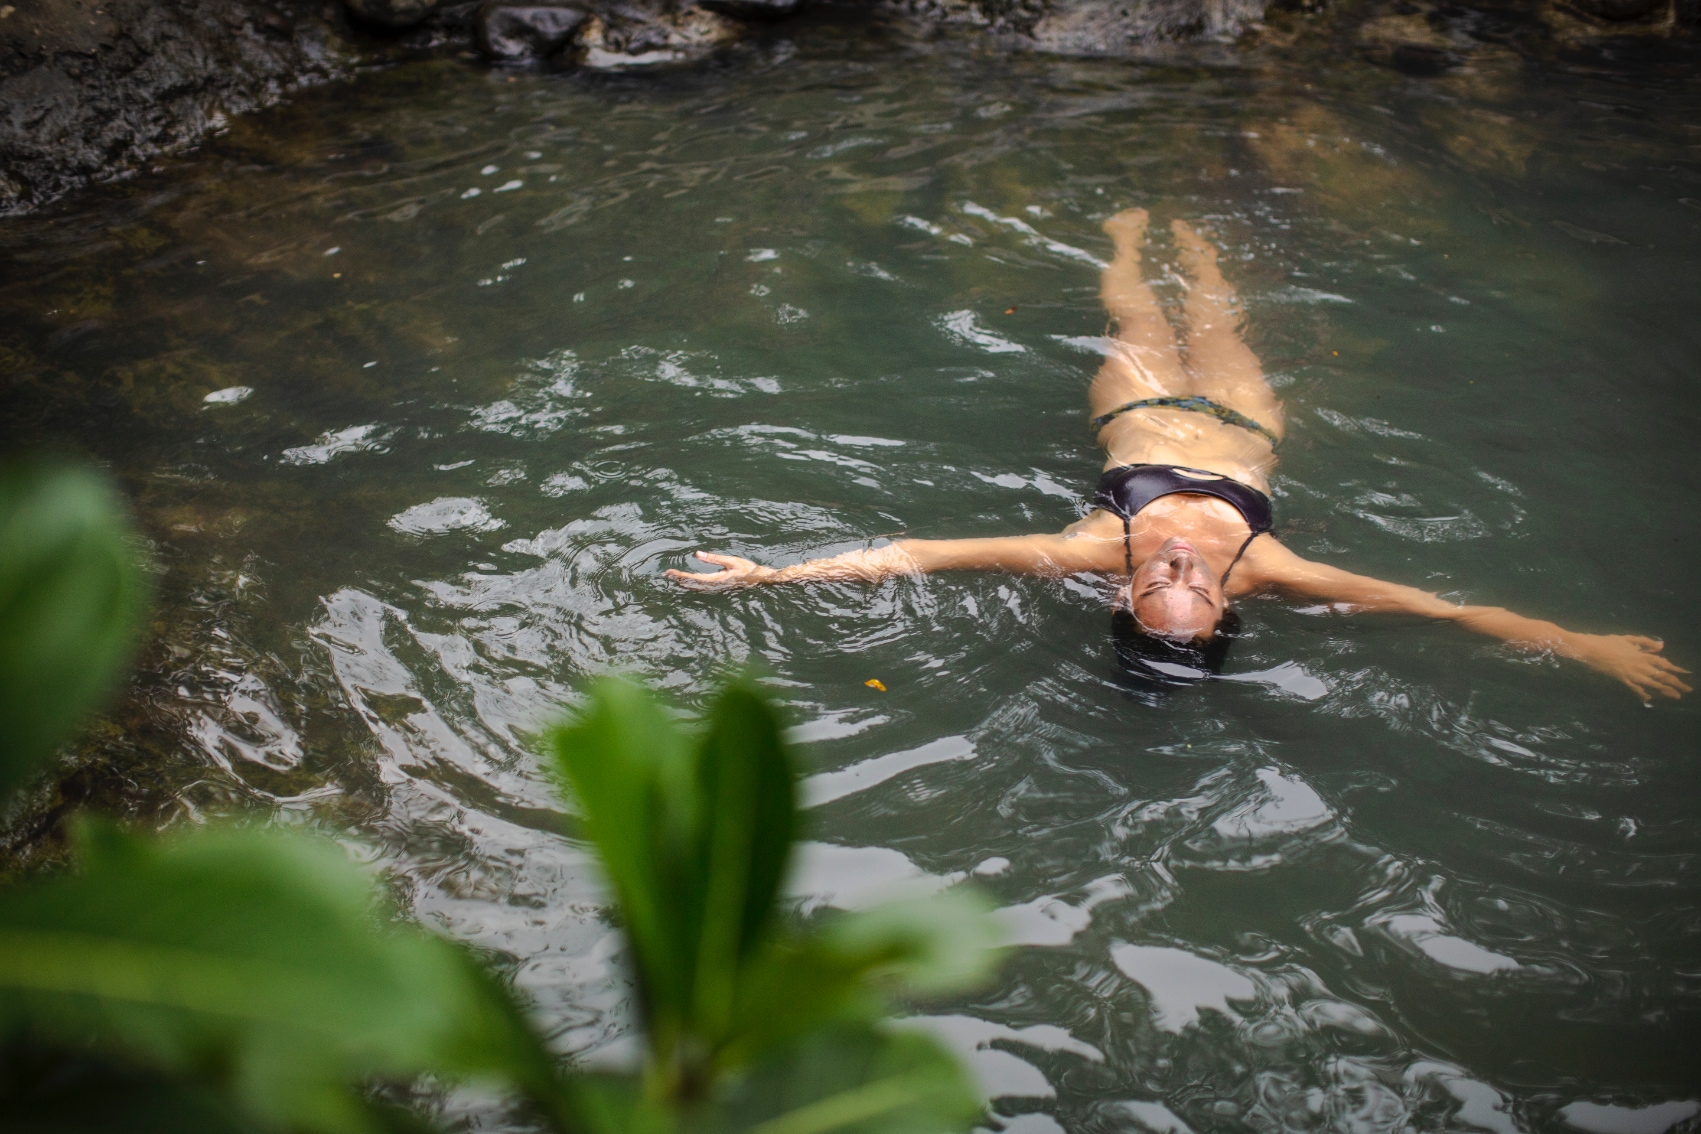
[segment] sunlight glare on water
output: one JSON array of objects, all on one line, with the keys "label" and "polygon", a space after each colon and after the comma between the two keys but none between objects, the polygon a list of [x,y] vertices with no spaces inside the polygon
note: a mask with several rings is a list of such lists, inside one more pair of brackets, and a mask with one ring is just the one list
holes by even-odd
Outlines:
[{"label": "sunlight glare on water", "polygon": [[[1250,602],[1226,680],[1155,703],[1128,693],[1111,656],[1106,581],[971,576],[722,595],[685,594],[660,576],[699,547],[782,564],[890,538],[1054,531],[1078,518],[1101,460],[1085,422],[1085,392],[1106,328],[1096,289],[1106,215],[1134,204],[1205,225],[1290,421],[1275,480],[1278,535],[1305,556],[1586,629],[1660,634],[1681,662],[1701,659],[1693,578],[1701,196],[1694,73],[1654,54],[1627,85],[1609,67],[1530,62],[1489,44],[1459,72],[1417,80],[1360,60],[1199,50],[1145,63],[998,55],[823,26],[722,65],[655,77],[492,76],[454,61],[412,62],[255,118],[170,170],[3,229],[7,438],[63,437],[111,465],[132,496],[162,568],[161,634],[129,699],[78,756],[84,794],[160,822],[252,808],[291,823],[350,828],[389,864],[416,917],[505,956],[565,1050],[608,1059],[625,1052],[627,986],[596,882],[528,739],[593,674],[628,671],[696,708],[722,672],[754,663],[787,706],[804,764],[811,831],[791,890],[807,910],[974,882],[993,896],[1017,950],[995,987],[908,1020],[964,1050],[1009,1130],[1342,1132],[1562,1129],[1657,1134],[1697,1112],[1697,731],[1691,702],[1654,708],[1578,666],[1515,654],[1452,628]],[[1164,234],[1147,257],[1166,303],[1181,295]]]}]

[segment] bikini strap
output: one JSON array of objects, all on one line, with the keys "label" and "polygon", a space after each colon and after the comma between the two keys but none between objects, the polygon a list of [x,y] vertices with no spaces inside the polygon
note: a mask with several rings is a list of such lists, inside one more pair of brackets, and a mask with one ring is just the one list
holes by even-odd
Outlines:
[{"label": "bikini strap", "polygon": [[1226,602],[1226,586],[1231,572],[1240,561],[1250,544],[1261,534],[1267,534],[1263,531],[1252,531],[1243,542],[1227,569],[1223,573],[1219,586],[1225,593]]},{"label": "bikini strap", "polygon": [[1131,517],[1123,514],[1122,519],[1124,528],[1125,544],[1125,562],[1127,571],[1131,579],[1134,572],[1131,547]]},{"label": "bikini strap", "polygon": [[1225,423],[1245,429],[1263,437],[1274,447],[1280,443],[1280,438],[1265,425],[1239,411],[1199,395],[1172,396],[1168,395],[1130,401],[1091,419],[1089,423],[1093,428],[1102,428],[1119,415],[1136,409],[1151,408],[1165,408],[1204,413]]}]

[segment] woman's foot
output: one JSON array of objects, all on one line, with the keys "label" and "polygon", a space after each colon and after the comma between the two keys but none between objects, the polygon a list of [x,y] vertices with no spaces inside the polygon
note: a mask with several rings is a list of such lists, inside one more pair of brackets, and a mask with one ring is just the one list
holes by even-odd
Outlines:
[{"label": "woman's foot", "polygon": [[1140,249],[1146,241],[1149,217],[1145,209],[1136,207],[1124,210],[1107,219],[1103,224],[1103,230],[1112,237],[1117,256],[1138,259]]},{"label": "woman's foot", "polygon": [[1178,257],[1186,273],[1197,283],[1214,284],[1222,281],[1218,264],[1218,250],[1192,227],[1180,219],[1171,222],[1171,231],[1178,249]]}]

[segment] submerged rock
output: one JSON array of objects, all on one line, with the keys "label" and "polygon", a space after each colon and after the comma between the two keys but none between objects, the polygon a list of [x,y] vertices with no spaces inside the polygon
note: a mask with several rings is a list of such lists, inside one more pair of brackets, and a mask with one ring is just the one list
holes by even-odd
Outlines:
[{"label": "submerged rock", "polygon": [[[982,27],[1000,34],[1006,46],[1071,55],[1122,56],[1150,43],[1202,38],[1231,39],[1259,21],[1275,0],[883,0],[883,6],[924,22]],[[1288,4],[1309,0],[1285,0]]]},{"label": "submerged rock", "polygon": [[431,16],[441,5],[441,0],[342,0],[351,16],[359,23],[384,30],[400,30],[415,27]]},{"label": "submerged rock", "polygon": [[801,11],[805,0],[699,0],[700,6],[709,11],[744,21],[772,21],[788,18]]},{"label": "submerged rock", "polygon": [[[575,0],[553,3],[522,0],[485,0],[474,20],[475,43],[485,58],[498,63],[552,58],[601,69],[684,62],[699,58],[743,35],[746,25],[722,13],[693,4],[679,6],[650,2]],[[765,4],[767,0],[714,0],[732,6]],[[799,0],[775,0],[795,8]]]},{"label": "submerged rock", "polygon": [[1030,34],[1039,49],[1069,54],[1114,54],[1138,44],[1190,38],[1226,38],[1235,36],[1263,15],[1268,0],[1120,0],[1080,0],[1052,6],[1031,25]]},{"label": "submerged rock", "polygon": [[682,8],[657,10],[622,4],[591,17],[583,24],[575,37],[576,61],[590,68],[614,69],[684,62],[702,57],[738,38],[743,30],[736,21],[693,5]]},{"label": "submerged rock", "polygon": [[1664,13],[1668,6],[1668,0],[1570,0],[1571,6],[1587,15],[1611,22],[1637,20]]},{"label": "submerged rock", "polygon": [[518,0],[488,0],[478,10],[474,23],[475,43],[484,57],[492,61],[507,62],[546,58],[555,54],[568,44],[574,31],[589,18],[589,12],[583,7],[574,5],[529,3]]},{"label": "submerged rock", "polygon": [[1422,11],[1413,11],[1375,17],[1367,20],[1359,27],[1356,37],[1366,56],[1374,62],[1413,77],[1428,78],[1438,76],[1459,65],[1472,42],[1467,36],[1460,43],[1431,24]]}]

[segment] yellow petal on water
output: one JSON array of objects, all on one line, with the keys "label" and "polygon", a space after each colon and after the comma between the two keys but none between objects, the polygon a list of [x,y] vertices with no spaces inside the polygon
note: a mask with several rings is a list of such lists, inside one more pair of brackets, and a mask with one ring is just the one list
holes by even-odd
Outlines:
[{"label": "yellow petal on water", "polygon": [[881,692],[886,692],[886,686],[878,679],[870,679],[864,682],[865,686]]}]

